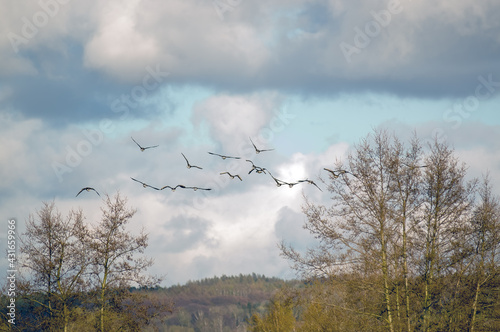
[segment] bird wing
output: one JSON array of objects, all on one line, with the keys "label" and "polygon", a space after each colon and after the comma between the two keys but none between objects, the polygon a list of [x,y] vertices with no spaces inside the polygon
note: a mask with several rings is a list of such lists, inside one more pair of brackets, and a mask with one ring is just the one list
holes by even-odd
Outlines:
[{"label": "bird wing", "polygon": [[157,147],[160,145],[156,145],[152,146],[145,147],[142,149],[148,149]]},{"label": "bird wing", "polygon": [[285,182],[274,177],[271,173],[270,171],[269,174],[278,185],[281,185],[285,183]]},{"label": "bird wing", "polygon": [[331,173],[332,175],[335,179],[339,177],[339,174],[336,174],[336,172],[332,170],[325,168],[323,169]]},{"label": "bird wing", "polygon": [[131,177],[131,179],[135,181],[144,185],[148,185],[143,182],[138,180]]},{"label": "bird wing", "polygon": [[215,153],[209,152],[207,153],[213,155],[223,157],[222,155]]},{"label": "bird wing", "polygon": [[88,188],[96,192],[100,198],[100,194],[97,192],[98,191],[93,188]]},{"label": "bird wing", "polygon": [[87,189],[83,188],[77,193],[78,194],[74,197],[76,197],[82,192]]},{"label": "bird wing", "polygon": [[190,165],[187,159],[183,153],[181,153],[185,160],[188,166],[190,166]]},{"label": "bird wing", "polygon": [[162,190],[158,188],[157,188],[143,182],[138,180],[131,177],[131,179],[137,182],[142,184],[144,186],[152,188],[158,190]]},{"label": "bird wing", "polygon": [[249,138],[253,146],[256,151],[259,151],[250,137]]},{"label": "bird wing", "polygon": [[321,191],[323,190],[316,184],[316,183],[312,181],[308,181],[309,183],[315,186]]},{"label": "bird wing", "polygon": [[143,147],[132,138],[134,137],[131,137],[132,140],[141,148]]},{"label": "bird wing", "polygon": [[241,182],[242,180],[242,179],[239,175],[235,175],[235,177],[237,177]]}]

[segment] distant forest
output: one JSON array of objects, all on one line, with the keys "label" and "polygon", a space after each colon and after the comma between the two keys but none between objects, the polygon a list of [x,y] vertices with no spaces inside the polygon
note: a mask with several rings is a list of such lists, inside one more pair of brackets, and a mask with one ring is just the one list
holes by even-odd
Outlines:
[{"label": "distant forest", "polygon": [[[325,206],[305,197],[302,208],[306,218],[305,227],[317,240],[317,247],[301,252],[285,241],[280,244],[281,254],[300,275],[300,280],[285,281],[256,274],[214,277],[166,288],[159,287],[161,279],[144,273],[154,262],[143,255],[148,239],[146,234],[131,235],[125,227],[136,211],[128,209],[125,198],[107,196],[100,223],[92,226],[85,225],[82,211],[72,211],[64,218],[51,203],[47,203],[27,221],[26,233],[19,237],[19,265],[25,273],[16,276],[15,298],[3,292],[0,309],[2,330],[33,331],[136,331],[212,332],[241,331],[263,332],[364,331],[500,331],[500,202],[487,170],[480,179],[467,174],[467,165],[461,162],[449,145],[436,139],[423,143],[415,135],[406,143],[384,131],[375,131],[352,148],[345,159],[325,168],[329,178],[323,180],[331,201]],[[15,325],[9,322],[9,304],[14,298],[16,308]]]}]

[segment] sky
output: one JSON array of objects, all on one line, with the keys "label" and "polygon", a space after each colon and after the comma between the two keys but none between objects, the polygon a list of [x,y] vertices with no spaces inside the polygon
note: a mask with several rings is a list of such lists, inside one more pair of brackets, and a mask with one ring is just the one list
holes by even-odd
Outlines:
[{"label": "sky", "polygon": [[[143,228],[150,235],[146,254],[156,261],[149,273],[164,276],[163,287],[214,276],[254,273],[291,279],[295,276],[277,246],[282,240],[300,250],[315,246],[315,239],[304,230],[303,197],[318,204],[328,204],[330,196],[323,181],[328,177],[322,169],[344,159],[352,148],[375,129],[384,128],[405,141],[415,132],[424,143],[435,137],[448,142],[461,160],[467,164],[469,177],[479,177],[489,171],[496,192],[500,186],[500,4],[495,0],[348,1],[342,0],[271,0],[263,2],[244,0],[102,0],[76,1],[64,0],[14,1],[0,0],[0,214],[5,223],[0,232],[1,247],[6,248],[7,220],[15,218],[18,232],[22,234],[27,219],[42,207],[43,202],[53,202],[64,217],[72,209],[82,209],[89,224],[99,220],[104,196],[120,193],[136,211],[128,229],[135,235]],[[292,188],[275,186],[270,175],[253,173],[248,159],[272,172],[275,177],[287,181],[311,178],[323,191],[305,182]],[[157,191],[132,181],[131,177],[157,187],[180,184],[213,189],[209,191],[178,189]],[[223,160],[207,151],[242,158]],[[242,181],[219,174],[225,171],[241,175]],[[75,197],[80,189],[89,186],[101,193],[85,192]],[[159,145],[141,152],[131,137],[143,146]],[[203,168],[187,168],[181,153],[193,164]],[[249,139],[260,149],[274,149],[256,154]],[[7,260],[0,262],[0,270],[7,270]]]}]

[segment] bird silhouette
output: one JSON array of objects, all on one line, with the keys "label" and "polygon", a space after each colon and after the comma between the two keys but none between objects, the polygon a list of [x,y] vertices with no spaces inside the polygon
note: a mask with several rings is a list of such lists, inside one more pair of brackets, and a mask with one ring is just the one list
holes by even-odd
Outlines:
[{"label": "bird silhouette", "polygon": [[285,182],[276,178],[272,175],[270,171],[268,171],[269,174],[273,179],[276,183],[276,186],[279,187],[284,184],[285,184]]},{"label": "bird silhouette", "polygon": [[227,174],[232,178],[230,179],[234,179],[236,176],[241,182],[242,180],[242,179],[239,175],[235,174],[237,175],[233,175],[228,172],[221,172],[220,175]]},{"label": "bird silhouette", "polygon": [[296,185],[300,182],[288,182],[278,179],[273,176],[269,170],[268,171],[268,172],[273,179],[276,183],[277,186],[279,187],[283,185],[287,185],[291,188],[295,185]]},{"label": "bird silhouette", "polygon": [[340,175],[345,174],[350,174],[358,178],[359,177],[355,174],[346,170],[338,170],[334,171],[330,169],[324,168],[324,169],[332,174],[333,178],[337,179]]},{"label": "bird silhouette", "polygon": [[236,159],[240,159],[240,157],[236,157],[232,156],[223,155],[211,152],[208,152],[209,154],[221,157],[224,160],[228,158]]},{"label": "bird silhouette", "polygon": [[152,186],[143,182],[138,180],[131,177],[131,179],[137,182],[142,184],[144,188],[150,187],[151,188],[156,190],[160,190],[159,188]]},{"label": "bird silhouette", "polygon": [[258,154],[262,152],[268,151],[272,151],[275,149],[258,149],[250,137],[249,137],[252,144],[256,152],[256,154]]},{"label": "bird silhouette", "polygon": [[209,188],[201,188],[199,187],[194,186],[190,187],[184,187],[187,189],[193,189],[195,191],[200,190],[204,190],[208,191],[213,189]]},{"label": "bird silhouette", "polygon": [[176,189],[180,187],[181,188],[186,188],[186,186],[178,184],[179,185],[174,186],[176,187],[172,187],[168,185],[167,185],[159,189],[162,190],[168,188],[172,190],[170,191],[175,191]]},{"label": "bird silhouette", "polygon": [[256,173],[262,174],[261,173],[267,174],[266,173],[266,168],[260,167],[255,165],[252,161],[247,159],[246,161],[251,163],[252,164],[252,168],[248,173],[248,174],[252,173],[255,169]]},{"label": "bird silhouette", "polygon": [[88,191],[88,192],[92,190],[96,192],[99,197],[101,195],[93,188],[89,187],[85,187],[83,188],[79,191],[75,197],[76,197],[81,193],[84,191]]},{"label": "bird silhouette", "polygon": [[297,182],[299,183],[306,182],[315,186],[321,191],[323,190],[313,181],[308,179],[303,179],[305,180],[298,180]]},{"label": "bird silhouette", "polygon": [[152,148],[158,147],[158,145],[143,147],[131,137],[132,140],[137,144],[141,151],[142,152],[144,152],[144,150]]},{"label": "bird silhouette", "polygon": [[200,167],[195,165],[191,165],[188,160],[183,153],[181,153],[185,160],[187,164],[187,168],[190,169],[190,168],[194,168],[203,169]]}]

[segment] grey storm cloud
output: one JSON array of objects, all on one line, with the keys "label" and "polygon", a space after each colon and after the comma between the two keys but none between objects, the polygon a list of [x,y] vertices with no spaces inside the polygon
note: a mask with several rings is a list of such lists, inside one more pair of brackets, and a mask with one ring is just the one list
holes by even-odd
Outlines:
[{"label": "grey storm cloud", "polygon": [[[28,73],[16,76],[0,65],[0,81],[13,92],[0,100],[1,105],[11,107],[31,116],[39,114],[56,122],[82,121],[97,118],[104,112],[109,112],[143,100],[144,91],[139,91],[148,72],[145,68],[159,68],[165,74],[159,87],[146,92],[148,99],[160,94],[162,85],[182,86],[192,85],[239,93],[266,90],[309,95],[329,95],[345,92],[355,93],[369,91],[409,96],[439,98],[467,95],[479,76],[492,75],[495,82],[500,82],[500,7],[493,1],[459,1],[454,8],[444,1],[418,3],[394,0],[375,4],[371,2],[319,1],[272,1],[265,4],[242,2],[220,17],[211,2],[199,3],[194,1],[161,3],[148,1],[120,6],[111,2],[101,6],[82,6],[77,12],[70,3],[62,7],[45,27],[15,55],[6,38],[0,49],[6,60],[5,67],[15,58],[29,62],[32,68]],[[5,32],[22,30],[22,24],[36,8],[27,8],[24,13],[20,8],[4,25]],[[81,26],[82,16],[88,18],[86,28],[71,28],[75,35],[68,37],[61,32],[70,25],[68,17],[78,17]],[[155,112],[155,105],[143,106],[146,110],[136,116],[147,117],[148,112]],[[40,45],[36,39],[45,40],[52,34],[51,43]],[[64,24],[57,21],[64,12]]]}]

